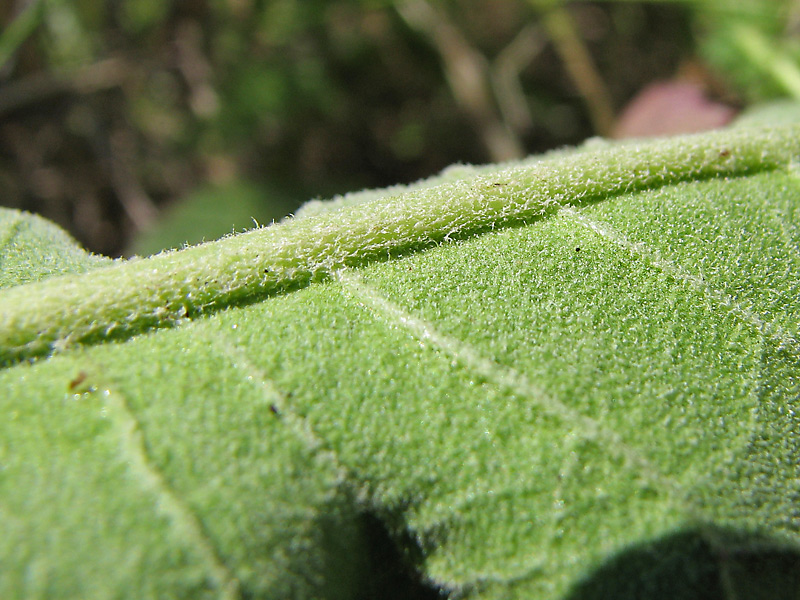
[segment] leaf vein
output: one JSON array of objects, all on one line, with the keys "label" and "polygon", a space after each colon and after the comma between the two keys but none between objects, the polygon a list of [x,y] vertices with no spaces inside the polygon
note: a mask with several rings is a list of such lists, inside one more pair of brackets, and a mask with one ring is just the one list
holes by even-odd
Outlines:
[{"label": "leaf vein", "polygon": [[377,290],[351,271],[341,270],[335,274],[337,280],[355,297],[369,306],[389,322],[401,327],[417,339],[429,343],[474,372],[517,395],[530,399],[546,412],[560,419],[565,420],[579,427],[579,433],[587,439],[601,443],[611,455],[621,458],[627,466],[636,468],[640,474],[675,500],[688,498],[685,490],[675,479],[663,473],[639,452],[627,445],[617,433],[606,428],[596,420],[573,409],[541,387],[530,381],[524,374],[509,366],[503,365],[485,356],[466,342],[437,331],[433,324],[408,312],[385,297]]},{"label": "leaf vein", "polygon": [[677,263],[661,256],[659,252],[640,241],[631,241],[608,224],[590,218],[568,205],[559,211],[577,224],[593,232],[600,237],[642,259],[657,269],[672,276],[697,291],[701,292],[714,302],[714,307],[724,307],[741,323],[753,328],[765,339],[771,339],[782,345],[798,350],[798,341],[774,321],[767,321],[754,311],[740,304],[731,295],[710,285],[706,279],[690,272]]},{"label": "leaf vein", "polygon": [[317,435],[307,419],[296,413],[289,404],[285,395],[280,391],[272,378],[248,358],[245,347],[231,338],[231,334],[220,332],[215,339],[218,346],[232,361],[234,368],[245,374],[247,380],[257,383],[265,397],[276,409],[281,417],[316,457],[330,462],[337,476],[337,483],[344,483],[348,481],[347,470],[341,462],[335,451],[331,449],[324,439]]},{"label": "leaf vein", "polygon": [[107,406],[119,428],[123,454],[128,458],[128,467],[143,485],[153,491],[158,499],[157,509],[169,517],[174,527],[180,531],[192,542],[204,561],[209,565],[211,577],[219,587],[221,600],[235,600],[241,597],[238,581],[219,557],[211,541],[205,532],[198,517],[170,486],[165,477],[158,467],[148,456],[141,426],[122,393],[107,388],[104,392]]}]

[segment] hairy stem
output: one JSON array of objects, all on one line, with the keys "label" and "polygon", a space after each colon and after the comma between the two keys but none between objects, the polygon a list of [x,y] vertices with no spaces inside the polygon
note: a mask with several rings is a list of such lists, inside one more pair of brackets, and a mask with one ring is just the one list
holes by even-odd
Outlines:
[{"label": "hairy stem", "polygon": [[470,177],[281,223],[217,241],[148,258],[125,261],[80,276],[69,275],[8,289],[0,293],[0,362],[6,363],[55,351],[75,343],[90,343],[105,339],[126,337],[155,327],[168,326],[186,318],[259,299],[325,279],[341,268],[354,267],[496,228],[535,221],[567,205],[582,205],[626,192],[657,187],[681,181],[740,175],[787,167],[800,156],[800,124],[779,128],[742,128],[663,140],[616,145],[602,144],[569,154],[504,166]]}]

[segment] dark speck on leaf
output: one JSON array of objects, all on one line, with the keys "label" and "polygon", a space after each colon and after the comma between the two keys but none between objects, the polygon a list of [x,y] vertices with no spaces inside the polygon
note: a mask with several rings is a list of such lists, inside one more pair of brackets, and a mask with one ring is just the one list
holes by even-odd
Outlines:
[{"label": "dark speck on leaf", "polygon": [[70,391],[76,391],[86,380],[88,376],[85,371],[80,371],[73,380],[70,381],[68,387]]},{"label": "dark speck on leaf", "polygon": [[68,392],[75,394],[85,394],[95,392],[97,388],[92,382],[89,376],[85,371],[81,370],[68,384]]}]

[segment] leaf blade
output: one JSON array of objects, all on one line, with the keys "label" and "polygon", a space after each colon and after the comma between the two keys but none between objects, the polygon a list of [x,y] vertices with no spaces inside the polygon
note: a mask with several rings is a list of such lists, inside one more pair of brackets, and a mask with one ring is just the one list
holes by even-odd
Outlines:
[{"label": "leaf blade", "polygon": [[[19,506],[68,488],[78,504],[110,494],[108,483],[86,476],[92,469],[76,458],[91,449],[90,423],[102,423],[103,399],[95,398],[92,417],[70,411],[71,384],[82,370],[96,390],[122,399],[139,431],[148,463],[195,522],[229,576],[213,578],[208,555],[173,522],[158,517],[158,494],[130,507],[117,500],[124,522],[142,521],[143,538],[130,540],[141,551],[161,539],[161,552],[188,558],[120,573],[135,583],[141,572],[177,596],[218,592],[228,580],[238,580],[244,595],[345,597],[370,586],[358,511],[370,510],[420,543],[417,567],[433,583],[474,598],[590,596],[600,585],[623,585],[615,559],[641,566],[624,593],[672,596],[675,588],[661,587],[682,573],[683,593],[698,593],[697,581],[723,595],[722,578],[743,591],[750,583],[735,578],[728,554],[747,567],[749,556],[797,556],[798,416],[797,281],[797,180],[789,159],[772,170],[677,183],[553,210],[548,218],[490,231],[383,262],[365,262],[321,283],[119,342],[74,348],[33,365],[21,364],[0,371],[0,387],[7,415],[27,408],[54,443],[39,448],[30,422],[17,443],[13,423],[0,438],[0,463],[19,455],[0,497]],[[60,554],[30,543],[54,528],[77,548],[83,532],[67,507],[42,520],[24,520],[0,546],[2,561],[22,573],[27,556],[58,566]],[[123,534],[109,526],[95,548],[82,551],[68,585],[89,585],[101,552],[124,560]],[[117,465],[124,490],[136,487],[135,469],[124,470],[126,437],[107,425],[101,454],[87,464]],[[52,459],[57,477],[36,482],[24,475]],[[792,590],[790,579],[765,582],[775,594]],[[23,582],[1,583],[10,597],[21,594]],[[54,585],[53,571],[33,577],[41,586]],[[64,446],[75,460],[56,460]]]}]

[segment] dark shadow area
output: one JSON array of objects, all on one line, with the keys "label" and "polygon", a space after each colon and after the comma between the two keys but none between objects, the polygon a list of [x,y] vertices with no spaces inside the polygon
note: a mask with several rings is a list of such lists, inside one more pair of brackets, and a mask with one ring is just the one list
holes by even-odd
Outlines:
[{"label": "dark shadow area", "polygon": [[[251,545],[247,548],[253,552],[266,552],[265,558],[271,562],[277,560],[280,567],[261,574],[245,564],[236,598],[248,600],[447,600],[451,592],[425,577],[424,562],[425,552],[410,531],[400,510],[378,513],[362,505],[347,492],[332,498],[330,504],[317,506],[318,512],[311,522],[300,523],[300,528],[287,527],[284,531],[285,537],[277,536],[266,546]],[[234,557],[228,566],[236,575],[242,566]]]},{"label": "dark shadow area", "polygon": [[424,579],[419,568],[422,556],[422,551],[415,539],[404,528],[398,539],[393,538],[386,525],[378,516],[366,512],[362,518],[368,550],[367,565],[369,572],[368,584],[360,598],[367,599],[380,598],[384,600],[441,600],[448,597],[449,592]]},{"label": "dark shadow area", "polygon": [[755,536],[724,530],[697,530],[678,533],[655,541],[630,548],[612,558],[573,588],[566,600],[655,600],[659,599],[680,600],[789,600],[800,599],[800,549],[787,548],[786,544]]}]

